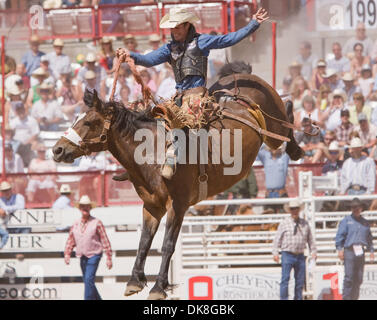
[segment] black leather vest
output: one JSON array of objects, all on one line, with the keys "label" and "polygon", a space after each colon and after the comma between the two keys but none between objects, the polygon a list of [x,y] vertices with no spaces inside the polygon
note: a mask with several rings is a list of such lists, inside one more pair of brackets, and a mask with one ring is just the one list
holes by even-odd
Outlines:
[{"label": "black leather vest", "polygon": [[181,83],[186,76],[201,76],[207,79],[207,74],[208,58],[204,56],[198,46],[198,36],[195,36],[187,45],[186,50],[182,50],[178,44],[172,43],[171,48],[171,64],[174,72],[175,78],[176,83]]}]

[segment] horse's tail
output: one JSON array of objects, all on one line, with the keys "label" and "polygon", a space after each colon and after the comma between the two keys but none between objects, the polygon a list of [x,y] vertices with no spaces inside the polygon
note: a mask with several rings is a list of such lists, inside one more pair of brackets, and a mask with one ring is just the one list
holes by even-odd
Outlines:
[{"label": "horse's tail", "polygon": [[[304,156],[304,152],[302,148],[298,145],[295,139],[292,128],[290,130],[288,136],[289,140],[291,141],[287,143],[286,151],[290,158],[295,161],[298,160]],[[293,104],[291,100],[288,100],[285,104],[287,116],[290,123],[294,124]]]}]

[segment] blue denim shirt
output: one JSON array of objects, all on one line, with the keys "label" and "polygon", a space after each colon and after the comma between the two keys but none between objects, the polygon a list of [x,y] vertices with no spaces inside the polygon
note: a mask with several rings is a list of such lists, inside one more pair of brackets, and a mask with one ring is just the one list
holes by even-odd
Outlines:
[{"label": "blue denim shirt", "polygon": [[369,252],[374,252],[373,243],[373,238],[371,232],[370,226],[367,220],[362,217],[357,219],[352,215],[345,217],[340,223],[336,236],[335,241],[337,250],[341,250],[345,248],[351,247],[353,245],[362,245],[366,247]]},{"label": "blue denim shirt", "polygon": [[[198,38],[198,45],[204,56],[208,56],[211,49],[220,49],[232,46],[236,44],[251,34],[259,28],[260,24],[255,20],[251,20],[249,24],[242,28],[234,32],[223,35],[215,35],[201,34]],[[133,52],[129,53],[137,65],[141,65],[146,67],[150,67],[170,61],[171,53],[171,45],[173,41],[170,42],[151,52],[145,55]],[[198,76],[188,76],[181,82],[176,84],[176,89],[179,91],[183,91],[192,88],[203,86],[205,86],[206,80],[204,77]]]}]

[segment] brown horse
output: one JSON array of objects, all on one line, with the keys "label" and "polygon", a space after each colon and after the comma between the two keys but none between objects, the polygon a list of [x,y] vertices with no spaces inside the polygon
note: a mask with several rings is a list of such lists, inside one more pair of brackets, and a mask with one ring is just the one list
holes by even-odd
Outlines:
[{"label": "brown horse", "polygon": [[[129,174],[130,179],[143,202],[143,228],[136,259],[132,272],[132,276],[127,285],[125,295],[129,295],[139,292],[145,287],[147,280],[144,273],[144,267],[147,255],[161,219],[167,211],[166,229],[162,249],[162,261],[156,282],[149,295],[148,299],[163,299],[167,297],[165,291],[168,287],[168,271],[171,258],[174,252],[176,243],[184,216],[188,208],[199,201],[199,186],[198,178],[200,173],[199,164],[178,164],[172,180],[165,180],[160,173],[160,164],[138,164],[134,159],[135,150],[142,142],[134,141],[134,136],[138,129],[148,129],[153,133],[155,149],[157,144],[157,120],[150,117],[145,113],[137,112],[126,109],[121,103],[111,102],[104,103],[98,98],[97,93],[86,90],[84,101],[90,109],[87,113],[80,116],[72,126],[76,138],[68,138],[62,137],[53,148],[54,157],[55,161],[72,162],[75,158],[94,152],[109,150],[118,161],[122,164]],[[227,128],[233,133],[235,129],[242,129],[242,167],[239,173],[232,175],[224,175],[223,169],[230,166],[223,163],[213,165],[210,160],[205,166],[205,171],[208,176],[207,185],[207,196],[211,197],[229,188],[249,173],[249,169],[256,157],[262,142],[262,136],[249,126],[232,118],[224,117],[211,122],[205,129],[214,128],[218,129]],[[289,120],[283,102],[274,90],[265,82],[256,76],[240,74],[236,76],[231,75],[223,78],[214,85],[213,89],[238,87],[241,92],[255,101],[267,113],[281,120]],[[283,126],[274,120],[266,118],[267,130],[290,138],[286,150],[292,159],[297,159],[301,157],[302,151],[293,138],[292,129]],[[252,115],[246,110],[245,106],[229,99],[224,104],[224,108],[241,117],[257,124]],[[276,148],[280,146],[282,141],[273,139],[269,139],[268,143]],[[234,151],[234,142],[230,138],[230,151]],[[218,91],[217,99],[223,94]]]}]

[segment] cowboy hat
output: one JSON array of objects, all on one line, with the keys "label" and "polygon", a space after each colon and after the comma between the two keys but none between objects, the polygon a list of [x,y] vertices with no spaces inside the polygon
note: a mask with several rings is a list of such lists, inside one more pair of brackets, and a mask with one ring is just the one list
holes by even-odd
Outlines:
[{"label": "cowboy hat", "polygon": [[349,147],[350,148],[362,148],[363,146],[363,144],[360,138],[356,137],[354,137],[351,141]]},{"label": "cowboy hat", "polygon": [[294,199],[290,201],[289,200],[288,207],[289,208],[300,208],[302,204],[301,203],[299,200],[295,199]]},{"label": "cowboy hat", "polygon": [[124,40],[135,39],[134,35],[132,34],[126,34],[124,38]]},{"label": "cowboy hat", "polygon": [[88,62],[96,62],[97,58],[96,60],[96,55],[94,53],[90,52],[86,55],[86,57],[85,61]]},{"label": "cowboy hat", "polygon": [[81,205],[90,205],[91,203],[91,201],[88,195],[84,195],[80,198],[79,203]]},{"label": "cowboy hat", "polygon": [[43,76],[47,78],[49,75],[43,68],[39,67],[40,68],[35,69],[32,74],[32,78],[33,77]]},{"label": "cowboy hat", "polygon": [[42,89],[43,90],[49,90],[50,92],[54,89],[52,85],[51,84],[47,82],[43,82],[36,90],[39,95]]},{"label": "cowboy hat", "polygon": [[53,45],[54,46],[58,46],[63,47],[64,45],[64,44],[63,40],[62,40],[58,38],[54,40]]},{"label": "cowboy hat", "polygon": [[300,62],[294,61],[289,65],[290,68],[295,67],[300,67],[301,69],[302,65],[303,64],[298,63]]},{"label": "cowboy hat", "polygon": [[347,96],[345,92],[341,89],[335,89],[332,94],[332,98],[339,97],[340,97],[344,100],[342,101],[345,102],[347,101]]},{"label": "cowboy hat", "polygon": [[112,41],[113,40],[109,37],[105,36],[100,40],[100,43],[104,44],[107,43],[111,43]]},{"label": "cowboy hat", "polygon": [[57,9],[61,8],[62,4],[62,0],[45,0],[43,4],[43,8],[46,9]]},{"label": "cowboy hat", "polygon": [[12,83],[7,89],[7,94],[10,95],[20,95],[23,91],[14,83]]},{"label": "cowboy hat", "polygon": [[185,8],[171,8],[168,14],[165,15],[161,20],[160,24],[160,28],[174,28],[179,25],[186,22],[192,23],[192,24],[199,21],[200,19],[194,13],[189,11]]},{"label": "cowboy hat", "polygon": [[36,43],[40,44],[40,37],[39,39],[38,35],[35,34],[31,36],[29,40],[30,43]]},{"label": "cowboy hat", "polygon": [[321,76],[324,78],[329,78],[337,74],[337,70],[330,68],[329,68],[324,75]]},{"label": "cowboy hat", "polygon": [[345,81],[354,81],[354,78],[352,74],[353,73],[347,72],[343,75],[342,80]]},{"label": "cowboy hat", "polygon": [[159,35],[157,34],[151,34],[149,37],[149,41],[152,42],[159,42],[161,39]]},{"label": "cowboy hat", "polygon": [[0,187],[0,191],[4,191],[9,190],[12,188],[10,183],[7,181],[3,181],[2,183],[1,181]]},{"label": "cowboy hat", "polygon": [[317,66],[318,67],[326,67],[327,65],[325,60],[321,59],[319,61],[318,59]]},{"label": "cowboy hat", "polygon": [[332,141],[329,146],[328,150],[331,151],[339,151],[339,145],[337,141]]},{"label": "cowboy hat", "polygon": [[60,188],[60,193],[63,194],[67,194],[71,193],[71,189],[69,185],[67,184],[62,184]]}]

